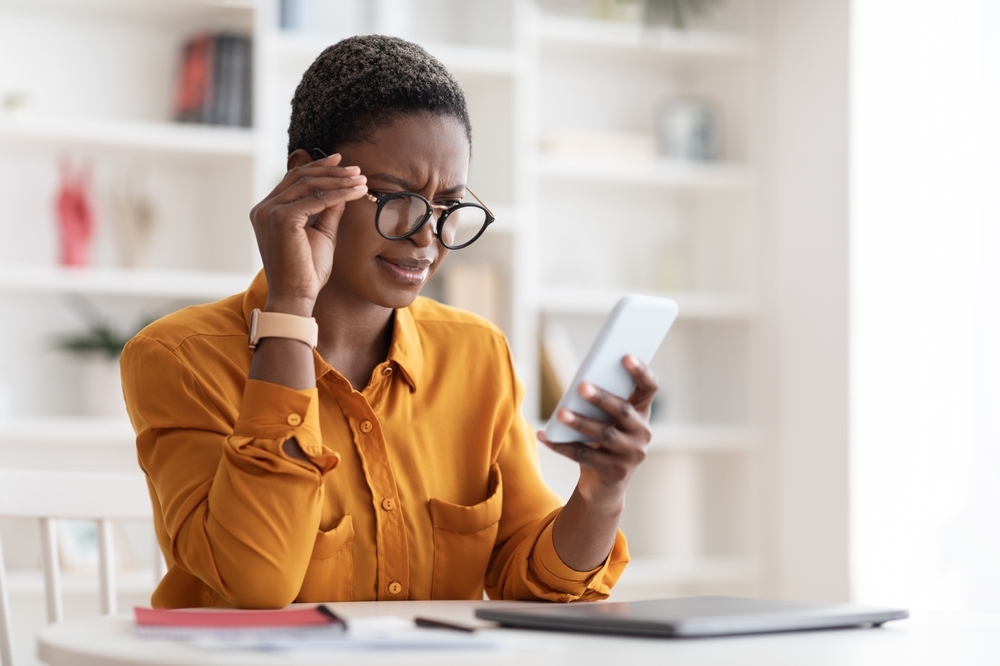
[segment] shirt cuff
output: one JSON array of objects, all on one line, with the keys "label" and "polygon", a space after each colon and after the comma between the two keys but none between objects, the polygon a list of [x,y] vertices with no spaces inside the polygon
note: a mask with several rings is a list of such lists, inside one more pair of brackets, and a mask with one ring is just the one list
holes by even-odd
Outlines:
[{"label": "shirt cuff", "polygon": [[612,549],[604,563],[589,571],[582,572],[573,569],[562,561],[554,547],[553,528],[555,521],[551,521],[539,536],[534,548],[532,558],[535,571],[541,581],[553,589],[564,591],[573,595],[582,595],[590,589],[607,594],[611,586],[603,580],[616,549]]},{"label": "shirt cuff", "polygon": [[234,428],[233,439],[245,444],[252,443],[286,459],[300,464],[304,462],[287,456],[283,449],[284,442],[294,437],[305,454],[322,473],[332,470],[339,461],[339,455],[323,445],[319,419],[318,392],[316,388],[297,390],[277,384],[253,379],[249,379],[244,390],[242,406]]}]

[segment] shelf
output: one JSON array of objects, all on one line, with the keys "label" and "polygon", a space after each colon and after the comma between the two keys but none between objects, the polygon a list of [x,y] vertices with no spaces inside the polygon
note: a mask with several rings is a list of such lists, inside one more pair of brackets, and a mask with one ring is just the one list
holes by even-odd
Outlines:
[{"label": "shelf", "polygon": [[542,45],[582,47],[591,50],[598,48],[683,56],[695,56],[744,59],[754,55],[753,41],[743,36],[694,30],[686,31],[660,27],[650,28],[637,24],[586,19],[548,16],[541,19],[539,25],[539,37]]},{"label": "shelf", "polygon": [[749,426],[670,423],[652,423],[652,438],[649,448],[650,452],[664,451],[721,452],[748,451],[753,450],[757,442],[757,434],[755,429]]},{"label": "shelf", "polygon": [[44,444],[53,444],[134,446],[135,434],[128,420],[121,418],[107,417],[57,416],[14,418],[0,421],[0,444],[8,443],[29,445]]},{"label": "shelf", "polygon": [[666,558],[645,558],[639,557],[631,560],[622,575],[615,589],[643,586],[711,584],[749,582],[755,577],[755,567],[753,561],[747,558],[700,558],[688,560],[678,560]]},{"label": "shelf", "polygon": [[[420,43],[420,45],[439,60],[452,72],[458,74],[511,75],[517,70],[518,58],[512,50],[508,49],[441,43]],[[274,41],[278,53],[283,56],[312,61],[326,48],[336,41],[336,37],[317,35],[280,32]]]},{"label": "shelf", "polygon": [[254,277],[254,273],[241,273],[201,271],[147,270],[116,268],[84,268],[80,269],[46,266],[9,266],[0,266],[0,292],[64,293],[205,300],[216,300],[246,290]]},{"label": "shelf", "polygon": [[[753,450],[758,440],[757,431],[749,426],[737,425],[690,424],[682,423],[652,423],[652,437],[648,452],[694,452],[701,453],[724,452],[744,452]],[[547,422],[534,420],[532,424],[534,430],[544,430]]]},{"label": "shelf", "polygon": [[72,118],[24,117],[0,117],[0,141],[17,141],[115,149],[139,152],[155,152],[179,155],[236,157],[249,158],[254,154],[254,130],[244,128],[136,120],[107,120]]},{"label": "shelf", "polygon": [[[142,594],[151,593],[156,586],[154,575],[151,569],[134,568],[118,571],[115,579],[118,594]],[[44,579],[41,570],[14,570],[7,570],[7,582],[9,593],[13,596],[41,595],[44,591]],[[63,594],[98,594],[98,578],[96,570],[92,572],[63,571],[60,578]]]},{"label": "shelf", "polygon": [[248,14],[258,6],[257,0],[173,0],[166,2],[159,0],[1,0],[0,7],[5,11],[31,12],[37,15],[62,19],[69,17],[93,20],[111,20],[152,23],[160,27],[179,28],[189,30],[191,25],[218,23],[223,18],[223,25],[232,26],[234,15],[242,19],[235,22],[235,27],[249,29],[250,22]]},{"label": "shelf", "polygon": [[750,171],[747,167],[731,164],[659,159],[628,159],[600,156],[586,157],[566,155],[549,154],[539,156],[539,174],[542,178],[593,182],[639,184],[690,189],[737,190],[750,188],[752,181]]},{"label": "shelf", "polygon": [[[749,296],[696,292],[659,292],[643,290],[639,292],[656,296],[672,298],[677,301],[679,308],[678,319],[685,320],[741,321],[752,319],[755,315],[754,302]],[[622,297],[631,291],[620,289],[561,287],[542,287],[539,291],[538,307],[543,312],[557,314],[576,314],[602,316],[607,315]]]}]

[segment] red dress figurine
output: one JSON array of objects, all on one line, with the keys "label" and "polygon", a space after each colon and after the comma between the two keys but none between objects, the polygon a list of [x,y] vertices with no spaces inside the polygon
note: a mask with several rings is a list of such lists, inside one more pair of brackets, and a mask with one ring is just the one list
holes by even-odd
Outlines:
[{"label": "red dress figurine", "polygon": [[84,266],[88,264],[91,244],[95,227],[95,219],[89,189],[91,171],[89,167],[85,167],[74,173],[69,160],[65,158],[60,165],[60,184],[55,200],[55,206],[60,239],[60,264],[68,266]]}]

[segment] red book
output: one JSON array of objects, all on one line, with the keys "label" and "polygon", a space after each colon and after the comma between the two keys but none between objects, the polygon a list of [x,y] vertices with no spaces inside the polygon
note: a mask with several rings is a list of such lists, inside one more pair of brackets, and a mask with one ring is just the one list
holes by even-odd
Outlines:
[{"label": "red book", "polygon": [[276,610],[247,610],[202,608],[165,610],[135,607],[134,612],[137,626],[144,627],[213,629],[267,629],[318,627],[336,625],[344,626],[344,622],[324,606],[317,606]]},{"label": "red book", "polygon": [[203,122],[207,120],[206,114],[212,102],[214,66],[213,61],[215,38],[207,33],[192,39],[185,45],[175,100],[177,120],[189,122]]}]

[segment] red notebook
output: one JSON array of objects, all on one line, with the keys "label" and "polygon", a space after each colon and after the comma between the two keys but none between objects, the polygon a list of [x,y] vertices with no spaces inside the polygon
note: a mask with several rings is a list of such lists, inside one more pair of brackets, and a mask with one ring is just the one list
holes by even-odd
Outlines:
[{"label": "red notebook", "polygon": [[344,622],[324,605],[313,607],[292,608],[280,610],[248,610],[226,609],[181,609],[165,610],[135,607],[134,612],[137,626],[143,627],[223,629],[288,628],[315,627],[337,625],[344,626]]}]

